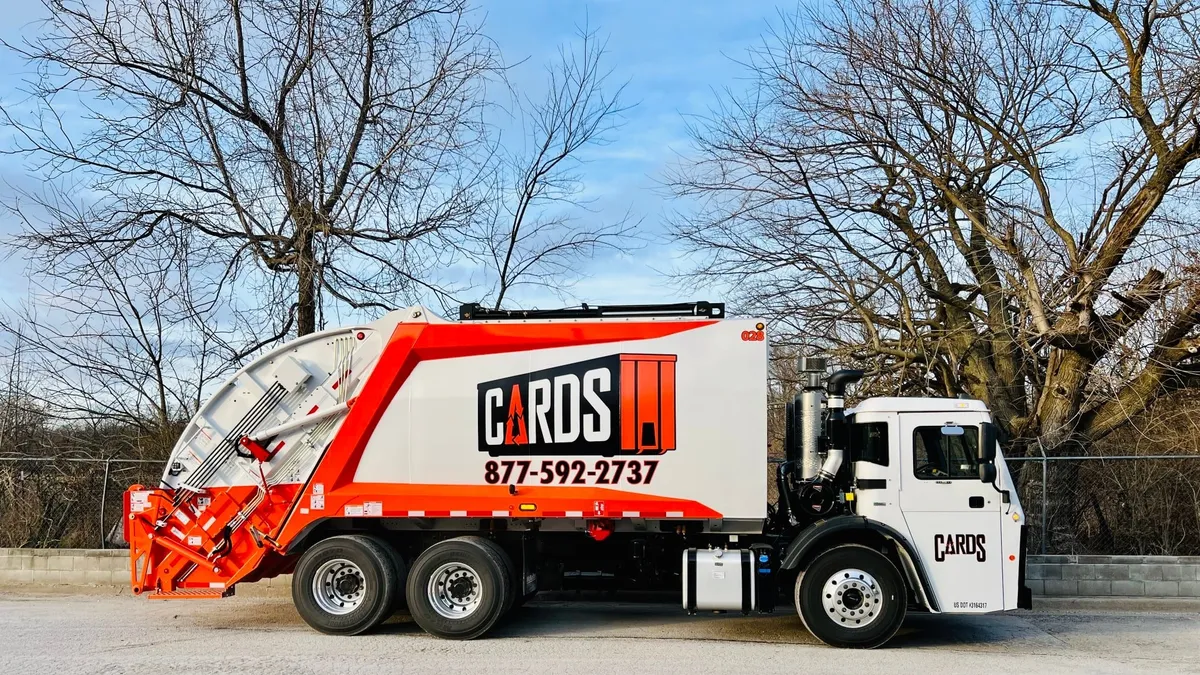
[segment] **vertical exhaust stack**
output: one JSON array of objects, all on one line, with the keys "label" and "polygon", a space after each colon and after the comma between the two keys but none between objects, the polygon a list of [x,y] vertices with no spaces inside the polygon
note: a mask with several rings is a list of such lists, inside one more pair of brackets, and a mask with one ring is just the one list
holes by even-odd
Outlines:
[{"label": "vertical exhaust stack", "polygon": [[864,375],[864,371],[860,370],[843,369],[832,374],[828,379],[826,387],[829,398],[829,406],[830,410],[840,410],[844,409],[844,398],[846,388],[853,384],[858,382]]},{"label": "vertical exhaust stack", "polygon": [[860,380],[864,374],[864,370],[838,370],[828,378],[826,385],[828,396],[827,436],[828,446],[827,456],[818,473],[818,479],[825,481],[831,481],[840,469],[843,462],[846,448],[848,444],[848,435],[844,419],[844,400],[846,388]]},{"label": "vertical exhaust stack", "polygon": [[807,480],[813,479],[818,475],[821,465],[821,459],[819,453],[819,440],[822,433],[822,408],[825,401],[825,390],[822,382],[827,368],[826,358],[800,357],[798,361],[798,368],[803,378],[803,388],[794,401],[794,413],[797,419],[799,438],[797,450],[798,458],[801,462],[801,478]]}]

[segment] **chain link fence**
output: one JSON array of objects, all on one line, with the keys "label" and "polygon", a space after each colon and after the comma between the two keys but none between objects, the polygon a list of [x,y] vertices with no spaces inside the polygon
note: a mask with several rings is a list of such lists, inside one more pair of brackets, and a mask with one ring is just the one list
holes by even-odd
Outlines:
[{"label": "chain link fence", "polygon": [[[1029,549],[1032,554],[1200,555],[1200,455],[1129,455],[1123,456],[1038,457],[1008,458],[1030,531]],[[130,484],[158,485],[164,462],[157,460],[0,457],[0,547],[36,547],[101,548],[121,546],[122,493]]]},{"label": "chain link fence", "polygon": [[125,546],[122,537],[122,493],[132,484],[158,485],[164,465],[160,460],[0,457],[0,547],[67,548],[105,548]]},{"label": "chain link fence", "polygon": [[1099,456],[1038,457],[1008,458],[1030,529],[1029,551],[1042,554],[1151,555],[1200,555],[1200,455],[1107,455]]}]

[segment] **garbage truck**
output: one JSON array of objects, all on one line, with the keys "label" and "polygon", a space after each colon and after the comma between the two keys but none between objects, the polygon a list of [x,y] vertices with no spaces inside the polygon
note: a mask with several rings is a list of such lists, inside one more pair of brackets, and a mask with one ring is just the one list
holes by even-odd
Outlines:
[{"label": "garbage truck", "polygon": [[[402,610],[434,637],[466,639],[481,637],[539,591],[562,589],[672,593],[684,612],[768,613],[789,596],[806,630],[830,646],[871,648],[893,637],[908,612],[975,614],[1031,607],[1024,581],[1025,518],[984,402],[957,398],[870,397],[847,409],[845,396],[864,373],[830,369],[821,357],[800,358],[801,385],[786,392],[768,379],[768,325],[761,319],[727,318],[720,302],[509,311],[464,304],[454,321],[419,306],[391,312],[374,322],[306,335],[267,352],[234,374],[198,411],[176,443],[158,486],[133,486],[124,493],[124,535],[130,547],[132,591],[156,599],[224,598],[238,585],[290,573],[293,604],[307,624],[327,634],[364,634]],[[768,400],[787,400],[782,456],[773,459],[768,449]]]}]

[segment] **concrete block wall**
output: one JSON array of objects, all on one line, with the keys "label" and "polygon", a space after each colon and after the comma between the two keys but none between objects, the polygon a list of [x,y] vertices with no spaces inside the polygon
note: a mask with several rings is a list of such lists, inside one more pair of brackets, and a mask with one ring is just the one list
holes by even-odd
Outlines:
[{"label": "concrete block wall", "polygon": [[128,552],[123,550],[60,549],[24,549],[0,548],[0,584],[41,583],[83,585],[129,585],[129,565]]},{"label": "concrete block wall", "polygon": [[[47,584],[97,586],[120,588],[128,590],[130,586],[129,555],[127,550],[71,549],[38,549],[0,548],[0,585]],[[240,584],[237,590],[266,590],[284,592],[290,588],[290,574],[249,584]]]},{"label": "concrete block wall", "polygon": [[1200,556],[1119,556],[1048,555],[1028,557],[1026,573],[1027,583],[1035,595],[1083,597],[1200,597]]}]

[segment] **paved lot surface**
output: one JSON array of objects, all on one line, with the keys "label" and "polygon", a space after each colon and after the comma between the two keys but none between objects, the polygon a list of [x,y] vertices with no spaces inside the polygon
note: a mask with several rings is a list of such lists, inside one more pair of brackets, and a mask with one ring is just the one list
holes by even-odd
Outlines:
[{"label": "paved lot surface", "polygon": [[613,673],[624,675],[659,673],[923,673],[1126,673],[1131,672],[1200,673],[1200,618],[1195,604],[1155,603],[1131,606],[1085,605],[979,617],[912,616],[888,648],[866,652],[839,651],[816,643],[789,610],[762,617],[688,617],[674,606],[621,603],[536,602],[521,610],[490,638],[467,643],[429,638],[407,619],[392,619],[378,634],[349,638],[322,636],[305,627],[285,597],[240,597],[217,601],[152,602],[101,590],[80,596],[75,590],[0,591],[0,673],[206,673],[240,672],[333,675],[375,672],[404,673]]}]

